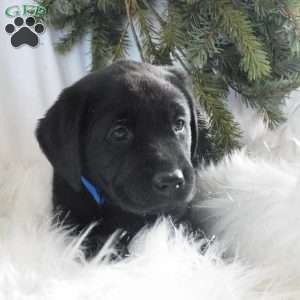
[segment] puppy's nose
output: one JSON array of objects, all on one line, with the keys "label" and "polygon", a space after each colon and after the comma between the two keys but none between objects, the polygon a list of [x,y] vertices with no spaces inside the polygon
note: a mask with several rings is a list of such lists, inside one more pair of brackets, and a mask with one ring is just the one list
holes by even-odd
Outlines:
[{"label": "puppy's nose", "polygon": [[153,187],[155,191],[166,196],[169,196],[175,193],[181,189],[182,189],[185,184],[184,176],[181,170],[177,169],[171,172],[165,172],[157,173],[153,178]]}]

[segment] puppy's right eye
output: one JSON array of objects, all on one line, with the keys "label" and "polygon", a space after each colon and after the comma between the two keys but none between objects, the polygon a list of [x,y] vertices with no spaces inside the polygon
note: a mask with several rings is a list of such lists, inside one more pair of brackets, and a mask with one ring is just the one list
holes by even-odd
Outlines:
[{"label": "puppy's right eye", "polygon": [[127,140],[131,137],[131,133],[127,127],[123,125],[116,125],[109,131],[109,135],[108,135],[110,140],[118,142],[126,141]]},{"label": "puppy's right eye", "polygon": [[176,132],[180,132],[184,130],[185,125],[185,121],[183,119],[179,118],[180,119],[176,120],[174,128],[175,133]]}]

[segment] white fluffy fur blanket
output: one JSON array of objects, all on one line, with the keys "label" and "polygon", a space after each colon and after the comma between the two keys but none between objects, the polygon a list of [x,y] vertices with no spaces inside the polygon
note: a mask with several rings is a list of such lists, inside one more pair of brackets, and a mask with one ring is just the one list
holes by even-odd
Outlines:
[{"label": "white fluffy fur blanket", "polygon": [[[267,130],[262,121],[254,112],[234,104],[231,108],[244,131],[243,143],[245,147],[215,166],[211,166],[200,174],[204,201],[198,204],[212,224],[212,234],[216,235],[216,240],[204,256],[198,253],[202,241],[195,241],[181,229],[175,230],[167,220],[161,220],[153,228],[140,232],[131,245],[131,256],[119,262],[110,262],[105,255],[113,251],[113,240],[93,261],[88,262],[83,259],[80,246],[82,238],[72,239],[67,230],[51,226],[50,211],[50,194],[51,168],[42,156],[33,160],[16,162],[4,157],[0,159],[0,299],[90,299],[117,300],[198,299],[213,300],[252,299],[265,300],[300,299],[300,113],[300,97],[296,96],[287,102],[286,110],[288,121],[275,131]],[[227,259],[222,259],[224,252]]]}]

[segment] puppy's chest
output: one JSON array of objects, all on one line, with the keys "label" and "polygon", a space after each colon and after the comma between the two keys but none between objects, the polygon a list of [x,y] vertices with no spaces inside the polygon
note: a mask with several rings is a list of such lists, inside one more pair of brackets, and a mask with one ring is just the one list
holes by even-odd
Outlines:
[{"label": "puppy's chest", "polygon": [[114,232],[119,229],[120,230],[127,233],[128,236],[132,236],[136,234],[140,229],[146,225],[150,225],[155,221],[156,217],[143,217],[128,213],[116,208],[104,205],[104,206],[100,208],[101,214],[99,222],[99,232],[106,235],[112,234]]},{"label": "puppy's chest", "polygon": [[97,223],[97,233],[105,236],[113,233],[119,229],[128,232],[129,235],[134,234],[147,224],[151,224],[155,221],[156,217],[144,217],[135,215],[124,211],[107,203],[99,205],[93,200],[90,194],[83,189],[82,191],[78,192],[73,191],[60,176],[55,174],[53,181],[53,199],[54,213],[59,215],[59,219],[66,223],[77,227],[81,230],[88,227],[92,223]]}]

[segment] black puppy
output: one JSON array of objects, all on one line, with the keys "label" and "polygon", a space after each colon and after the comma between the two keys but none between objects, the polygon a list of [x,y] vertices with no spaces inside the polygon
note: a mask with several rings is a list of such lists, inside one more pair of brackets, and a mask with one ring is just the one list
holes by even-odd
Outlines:
[{"label": "black puppy", "polygon": [[199,127],[196,105],[185,85],[185,76],[173,67],[164,67],[129,61],[118,61],[100,72],[90,74],[62,92],[58,100],[40,122],[36,133],[40,146],[54,168],[53,191],[53,200],[55,212],[59,212],[62,219],[74,225],[80,230],[96,220],[100,222],[94,233],[93,243],[101,245],[109,235],[119,228],[126,230],[130,237],[134,235],[141,227],[162,215],[170,215],[177,221],[184,220],[190,203],[196,192],[195,166],[200,154],[205,156],[207,144],[205,128]]}]

